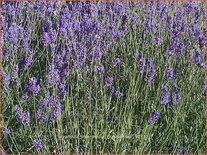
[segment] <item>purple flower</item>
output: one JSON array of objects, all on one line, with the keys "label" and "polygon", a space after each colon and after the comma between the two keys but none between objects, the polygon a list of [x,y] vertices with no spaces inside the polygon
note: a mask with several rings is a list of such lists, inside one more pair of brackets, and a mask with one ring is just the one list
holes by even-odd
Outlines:
[{"label": "purple flower", "polygon": [[108,86],[112,85],[114,78],[112,77],[107,77],[105,80],[105,84]]},{"label": "purple flower", "polygon": [[96,60],[100,60],[102,56],[102,52],[101,52],[100,48],[93,48],[92,53],[91,51],[91,55],[92,59]]},{"label": "purple flower", "polygon": [[174,69],[173,68],[169,68],[166,73],[165,79],[167,82],[171,80],[174,76]]},{"label": "purple flower", "polygon": [[28,112],[23,112],[19,119],[20,119],[21,123],[27,126],[29,125],[30,119],[30,113]]},{"label": "purple flower", "polygon": [[10,74],[8,73],[3,72],[3,88],[5,89],[9,88],[10,80]]},{"label": "purple flower", "polygon": [[108,92],[111,94],[113,94],[115,92],[115,88],[116,87],[112,86],[108,88]]},{"label": "purple flower", "polygon": [[29,40],[29,39],[31,35],[32,29],[30,27],[26,29],[25,39],[28,40]]},{"label": "purple flower", "polygon": [[61,99],[62,98],[66,95],[66,91],[65,87],[66,89],[66,84],[64,83],[60,83],[58,86],[58,95]]},{"label": "purple flower", "polygon": [[204,65],[201,55],[198,51],[196,51],[195,56],[195,64],[200,67],[202,68],[205,67],[205,63]]},{"label": "purple flower", "polygon": [[94,71],[100,74],[103,74],[105,71],[105,69],[103,65],[97,65],[94,67]]},{"label": "purple flower", "polygon": [[148,62],[148,72],[144,80],[149,82],[154,81],[155,77],[155,71],[156,71],[154,67],[153,61],[151,58]]},{"label": "purple flower", "polygon": [[29,57],[24,57],[20,58],[20,62],[24,64],[26,67],[26,68],[30,66],[31,65],[33,60],[32,61],[32,56],[27,56]]},{"label": "purple flower", "polygon": [[29,47],[28,40],[29,39],[25,38],[23,40],[23,47],[25,52],[28,52],[29,51]]},{"label": "purple flower", "polygon": [[33,62],[32,58],[33,58],[31,51],[30,54],[29,52],[27,57],[25,57],[24,63],[26,67],[26,68],[30,66],[31,66],[32,62]]},{"label": "purple flower", "polygon": [[204,47],[206,42],[206,35],[199,35],[199,42],[200,48]]},{"label": "purple flower", "polygon": [[42,37],[41,35],[41,39],[43,43],[43,44],[47,45],[48,44],[55,40],[57,35],[55,30],[51,30],[48,32],[43,32]]},{"label": "purple flower", "polygon": [[36,150],[40,150],[44,148],[42,147],[44,147],[41,139],[37,138],[35,140],[34,138],[33,145]]},{"label": "purple flower", "polygon": [[[86,56],[87,56],[85,51],[80,51],[82,52],[79,52],[77,56],[77,60],[76,60],[79,64],[83,64],[86,60]],[[97,57],[96,56],[96,58],[97,58]]]},{"label": "purple flower", "polygon": [[172,89],[172,92],[177,92],[179,87],[178,86],[176,83],[174,83],[171,89]]},{"label": "purple flower", "polygon": [[156,123],[154,122],[156,122],[159,120],[160,114],[160,110],[154,110],[150,115],[148,118],[148,123],[152,125]]},{"label": "purple flower", "polygon": [[139,59],[138,66],[138,70],[142,73],[143,73],[146,67],[146,59],[143,57]]},{"label": "purple flower", "polygon": [[44,108],[42,107],[41,107],[37,110],[36,114],[36,118],[38,121],[38,123],[44,123],[48,122],[48,118],[49,118]]},{"label": "purple flower", "polygon": [[57,34],[56,30],[52,30],[49,32],[50,42],[51,42],[56,40]]},{"label": "purple flower", "polygon": [[14,64],[12,68],[12,70],[11,75],[13,79],[16,79],[18,77],[18,73],[19,69],[18,65]]},{"label": "purple flower", "polygon": [[15,23],[12,23],[12,24],[9,28],[8,30],[9,40],[15,43],[19,42],[17,41],[20,40],[22,38],[23,34],[22,29],[23,31],[23,28]]},{"label": "purple flower", "polygon": [[45,99],[40,99],[39,105],[41,106],[39,107],[43,107],[42,108],[47,106],[48,102],[48,100],[44,98]]},{"label": "purple flower", "polygon": [[56,102],[56,103],[52,105],[52,117],[55,119],[59,118],[58,117],[61,113],[61,106],[60,102]]},{"label": "purple flower", "polygon": [[60,79],[60,77],[57,70],[56,69],[52,69],[51,72],[50,70],[47,76],[48,84],[54,85],[57,84]]},{"label": "purple flower", "polygon": [[18,117],[21,116],[22,112],[21,108],[19,107],[21,106],[15,105],[14,108],[15,113]]},{"label": "purple flower", "polygon": [[26,90],[27,90],[35,94],[38,94],[39,90],[40,92],[40,87],[37,83],[37,79],[35,77],[31,77],[33,78],[30,78],[28,84],[26,86]]},{"label": "purple flower", "polygon": [[64,28],[60,28],[60,32],[66,39],[67,35],[67,30]]},{"label": "purple flower", "polygon": [[47,32],[43,32],[42,39],[41,37],[43,44],[47,44],[50,43],[51,39],[50,40],[50,36]]},{"label": "purple flower", "polygon": [[48,32],[52,29],[52,21],[50,20],[49,20],[45,21],[45,23],[43,25],[43,31]]},{"label": "purple flower", "polygon": [[132,18],[131,16],[131,22],[134,27],[132,28],[136,28],[136,27],[138,23],[137,19],[139,18],[137,16],[133,16]]},{"label": "purple flower", "polygon": [[162,86],[161,88],[162,92],[161,97],[161,104],[164,105],[165,105],[170,102],[170,92],[169,92],[167,87],[166,86]]},{"label": "purple flower", "polygon": [[54,106],[53,105],[57,102],[55,100],[55,96],[52,95],[47,97],[48,103],[48,105],[50,108]]},{"label": "purple flower", "polygon": [[21,108],[17,105],[15,105],[15,110],[14,108],[15,112],[15,113],[19,121],[24,125],[28,126],[30,121],[30,113],[28,112],[23,112]]}]

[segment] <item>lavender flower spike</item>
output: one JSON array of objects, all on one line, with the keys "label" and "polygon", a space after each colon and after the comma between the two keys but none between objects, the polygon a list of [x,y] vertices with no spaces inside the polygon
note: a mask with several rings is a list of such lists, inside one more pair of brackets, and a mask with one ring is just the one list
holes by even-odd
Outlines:
[{"label": "lavender flower spike", "polygon": [[105,81],[106,86],[111,86],[113,82],[114,78],[112,77],[107,77]]},{"label": "lavender flower spike", "polygon": [[33,145],[36,150],[40,150],[44,147],[43,146],[42,140],[37,138],[38,139],[34,139],[33,144]]},{"label": "lavender flower spike", "polygon": [[152,125],[155,124],[156,120],[157,122],[160,116],[160,110],[154,110],[150,115],[148,119],[148,123]]},{"label": "lavender flower spike", "polygon": [[18,73],[19,69],[18,65],[14,64],[16,65],[13,65],[12,69],[12,73],[11,74],[13,79],[16,79],[18,77]]},{"label": "lavender flower spike", "polygon": [[171,80],[174,76],[174,69],[173,68],[169,68],[166,73],[165,79],[167,82]]},{"label": "lavender flower spike", "polygon": [[41,86],[37,85],[37,79],[35,77],[31,77],[33,78],[30,78],[28,84],[27,83],[26,88],[27,92],[28,90],[33,93],[36,94],[38,94],[39,90],[40,92],[40,87]]},{"label": "lavender flower spike", "polygon": [[167,87],[166,86],[162,86],[161,88],[162,92],[161,97],[161,104],[164,105],[165,105],[170,102],[170,94]]}]

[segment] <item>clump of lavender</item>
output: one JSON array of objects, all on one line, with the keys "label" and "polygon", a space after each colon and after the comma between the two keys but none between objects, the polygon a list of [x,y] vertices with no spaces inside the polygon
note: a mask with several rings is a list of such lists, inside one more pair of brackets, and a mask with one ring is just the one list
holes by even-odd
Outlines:
[{"label": "clump of lavender", "polygon": [[41,139],[37,138],[33,140],[33,146],[36,150],[40,150],[43,149],[44,146]]},{"label": "clump of lavender", "polygon": [[43,25],[43,32],[41,38],[43,44],[47,45],[51,43],[56,40],[57,34],[56,30],[52,28],[52,22],[48,19]]},{"label": "clump of lavender", "polygon": [[108,89],[108,93],[113,94],[115,91],[115,87],[114,86],[110,86]]},{"label": "clump of lavender", "polygon": [[15,24],[17,23],[12,23],[8,30],[8,37],[11,42],[16,43],[20,40],[22,39],[23,35],[23,28],[19,25]]},{"label": "clump of lavender", "polygon": [[12,78],[15,79],[19,76],[18,75],[19,68],[17,64],[14,64],[12,68],[11,75]]},{"label": "clump of lavender", "polygon": [[60,102],[54,102],[51,106],[52,111],[52,115],[53,119],[57,119],[58,117],[61,113],[61,107],[62,107]]},{"label": "clump of lavender", "polygon": [[143,57],[139,59],[138,62],[138,70],[141,72],[139,73],[143,73],[146,68],[146,59]]},{"label": "clump of lavender", "polygon": [[169,68],[166,73],[165,79],[168,83],[172,78],[173,80],[174,74],[174,69],[173,68]]},{"label": "clump of lavender", "polygon": [[46,108],[41,107],[43,108],[39,108],[36,113],[36,116],[38,123],[47,123],[49,119],[49,117],[45,109]]},{"label": "clump of lavender", "polygon": [[205,63],[204,65],[201,54],[197,51],[195,53],[195,63],[197,66],[202,68],[205,67]]},{"label": "clump of lavender", "polygon": [[15,113],[19,121],[24,125],[29,126],[30,120],[30,113],[28,112],[23,112],[21,108],[19,107],[21,106],[15,105],[15,110],[14,108],[15,112]]},{"label": "clump of lavender", "polygon": [[[70,117],[62,106],[68,101],[64,100],[66,94],[70,94],[69,100],[70,100],[73,112],[77,112],[81,110],[74,111],[74,106],[78,107],[79,100],[87,96],[92,106],[90,109],[91,113],[98,112],[93,107],[93,103],[99,93],[92,94],[92,90],[103,89],[107,89],[111,103],[116,99],[120,100],[126,95],[118,90],[128,89],[135,93],[139,90],[144,94],[150,95],[143,98],[150,99],[157,98],[156,90],[162,79],[155,80],[156,74],[161,70],[165,70],[162,63],[166,66],[169,64],[175,65],[168,68],[164,76],[165,84],[161,87],[161,91],[160,101],[162,105],[167,105],[170,101],[174,105],[178,104],[181,95],[185,95],[185,92],[179,92],[179,86],[175,83],[171,87],[172,80],[181,81],[185,85],[187,80],[181,80],[191,73],[200,74],[205,66],[205,50],[206,38],[205,33],[206,29],[203,23],[205,20],[205,7],[199,7],[204,4],[198,3],[185,3],[181,4],[173,3],[126,3],[122,2],[118,3],[109,2],[91,3],[72,3],[54,3],[37,2],[33,3],[2,3],[3,39],[3,67],[5,67],[5,73],[3,73],[3,85],[4,89],[3,93],[6,102],[8,102],[7,97],[15,97],[11,101],[18,102],[20,98],[24,106],[36,112],[36,120],[42,126],[52,123],[55,125],[58,118],[62,113],[63,119],[63,128],[68,126],[66,117]],[[30,125],[30,112],[23,111],[23,107],[15,104],[15,112],[17,120],[23,125]],[[132,65],[131,60],[127,52],[138,46],[142,53],[134,53],[138,70],[142,75],[134,73],[130,73]],[[83,127],[89,124],[89,128],[97,123],[93,118],[85,119],[82,117],[72,117],[72,121],[80,122]],[[146,121],[152,125],[157,123],[160,118],[160,110],[153,109]],[[39,150],[44,149],[43,141],[39,138],[35,137],[32,141],[34,149]],[[183,71],[187,75],[180,74],[176,80],[175,72],[179,66],[189,65],[189,69]],[[17,82],[23,82],[28,76],[30,80],[26,83],[24,92],[21,93],[23,83],[17,86]],[[130,144],[130,147],[120,148],[120,152],[130,152],[134,146]],[[133,97],[130,101],[126,100],[127,104],[131,101],[143,99],[139,94],[135,99],[133,94],[125,98]],[[48,127],[52,131],[44,132],[40,134],[49,134],[53,137],[55,126]],[[198,81],[194,75],[189,77],[198,85],[203,81]],[[194,45],[194,49],[190,54],[191,59],[184,57]],[[39,100],[39,105],[37,108],[29,103]],[[142,84],[144,75],[144,81],[155,84],[149,86]],[[202,84],[203,89],[202,93],[206,91],[206,81],[204,80]],[[187,153],[182,146],[176,153]],[[76,152],[84,152],[85,148],[81,149],[71,148]],[[4,135],[8,134],[8,129],[3,127],[2,131]],[[65,146],[53,151],[55,152],[64,151]],[[90,80],[103,80],[96,85]],[[191,91],[199,92],[200,87],[194,87]],[[109,109],[105,106],[99,106],[107,109],[102,109],[103,112],[114,109]],[[30,149],[22,148],[18,151],[30,151]],[[123,108],[127,109],[132,105],[125,104]],[[36,78],[28,74],[34,71]],[[168,150],[174,150],[176,146],[172,145]],[[86,107],[88,103],[82,104],[79,108]],[[11,152],[16,150],[10,150],[7,146],[3,148]],[[121,123],[117,123],[117,128],[122,128]],[[48,90],[42,97],[42,90]],[[145,88],[150,88],[149,92],[145,93]],[[5,103],[5,108],[13,106]],[[5,118],[11,118],[9,114],[5,114]],[[101,126],[99,131],[103,130],[105,126]],[[119,64],[125,64],[120,69]],[[114,114],[109,112],[109,118]],[[114,74],[117,80],[115,84],[114,79]],[[12,121],[5,120],[7,124]],[[71,134],[73,129],[69,127]],[[48,145],[54,142],[48,141]],[[31,98],[32,93],[36,95]],[[133,126],[136,128],[138,122]],[[155,56],[152,59],[148,56]],[[88,90],[87,94],[81,93],[87,91]],[[121,53],[117,50],[122,49]],[[128,60],[122,63],[122,60]],[[12,143],[11,147],[15,149]],[[122,80],[126,81],[121,84]],[[154,148],[149,151],[153,152]],[[139,108],[135,108],[135,112]],[[78,78],[77,82],[73,83]],[[84,87],[80,92],[79,90]]]},{"label": "clump of lavender", "polygon": [[10,73],[5,73],[3,70],[3,89],[7,90],[9,88],[10,80],[11,80]]},{"label": "clump of lavender", "polygon": [[57,69],[51,69],[48,74],[47,76],[48,84],[50,85],[54,85],[58,83],[60,79],[60,77]]},{"label": "clump of lavender", "polygon": [[91,54],[92,59],[96,60],[100,60],[102,57],[102,53],[100,49],[101,48],[93,48]]},{"label": "clump of lavender", "polygon": [[138,63],[138,69],[140,73],[143,73],[147,67],[147,62],[146,58],[142,55],[140,54],[136,51],[137,52],[134,52],[133,56],[136,60]]},{"label": "clump of lavender", "polygon": [[31,77],[28,82],[26,86],[26,91],[28,91],[35,94],[38,94],[39,90],[40,92],[40,87],[37,83],[37,79],[35,77]]},{"label": "clump of lavender", "polygon": [[33,55],[32,51],[28,50],[26,54],[26,56],[25,56],[21,58],[20,57],[20,62],[24,65],[26,69],[31,66],[31,65],[33,61]]},{"label": "clump of lavender", "polygon": [[154,110],[150,115],[148,118],[148,122],[149,124],[153,125],[159,120],[160,116],[160,110]]},{"label": "clump of lavender", "polygon": [[[57,84],[60,80],[60,76],[58,72],[58,69],[54,68],[57,67],[53,64],[50,64],[49,67],[49,71],[47,77],[47,82],[49,85],[53,85]],[[61,61],[58,61],[59,65],[63,64],[61,62]]]},{"label": "clump of lavender", "polygon": [[36,118],[39,124],[40,123],[44,123],[48,122],[49,117],[47,112],[46,109],[49,102],[49,98],[43,98],[41,99],[40,99],[39,103],[39,107],[36,113]]},{"label": "clump of lavender", "polygon": [[170,102],[170,93],[167,87],[167,86],[162,85],[161,90],[162,90],[161,99],[161,104],[164,105],[165,105]]},{"label": "clump of lavender", "polygon": [[43,108],[47,106],[48,102],[49,102],[47,98],[42,98],[44,99],[40,99],[39,103],[40,107],[44,107]]},{"label": "clump of lavender", "polygon": [[153,82],[155,78],[155,70],[156,72],[153,61],[151,58],[148,62],[148,72],[144,80],[150,82],[152,81]]},{"label": "clump of lavender", "polygon": [[[54,121],[56,120],[61,113],[61,106],[62,108],[61,104],[58,99],[55,98],[55,96],[49,94],[51,93],[47,92],[46,91],[45,98],[40,99],[39,103],[39,107],[36,114],[36,119],[37,119],[39,123],[45,123],[49,121]],[[50,117],[50,120],[49,119]]]},{"label": "clump of lavender", "polygon": [[105,80],[105,85],[107,86],[111,86],[113,82],[114,78],[112,77],[107,77]]},{"label": "clump of lavender", "polygon": [[61,99],[62,98],[66,95],[66,83],[64,82],[65,83],[60,83],[58,86],[58,95]]}]

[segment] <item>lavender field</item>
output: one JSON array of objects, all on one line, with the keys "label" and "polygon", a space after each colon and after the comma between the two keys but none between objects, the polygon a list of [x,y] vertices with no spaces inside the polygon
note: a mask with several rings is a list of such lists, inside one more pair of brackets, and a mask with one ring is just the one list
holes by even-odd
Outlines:
[{"label": "lavender field", "polygon": [[206,88],[205,72],[206,52],[206,3],[200,2],[92,2],[1,2],[2,16],[2,73],[2,148],[0,152],[10,154],[44,154],[48,153],[67,154],[87,153],[96,154],[110,153],[127,154],[137,153],[144,154],[173,153],[181,154],[186,153],[206,153],[205,143],[206,137],[205,130],[206,114],[205,110]]}]

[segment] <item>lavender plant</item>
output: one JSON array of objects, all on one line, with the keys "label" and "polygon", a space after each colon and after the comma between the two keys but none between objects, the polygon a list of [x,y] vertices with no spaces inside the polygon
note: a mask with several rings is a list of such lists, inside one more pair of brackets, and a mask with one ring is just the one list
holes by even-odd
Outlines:
[{"label": "lavender plant", "polygon": [[2,52],[2,116],[2,152],[12,154],[50,153],[63,154],[81,153],[100,154],[104,153],[117,154],[130,154],[181,153],[205,153],[205,115],[206,82],[205,78],[206,46],[206,29],[205,19],[206,14],[204,2],[91,2],[50,2],[42,1],[40,2],[1,2],[2,14],[3,41]]}]

